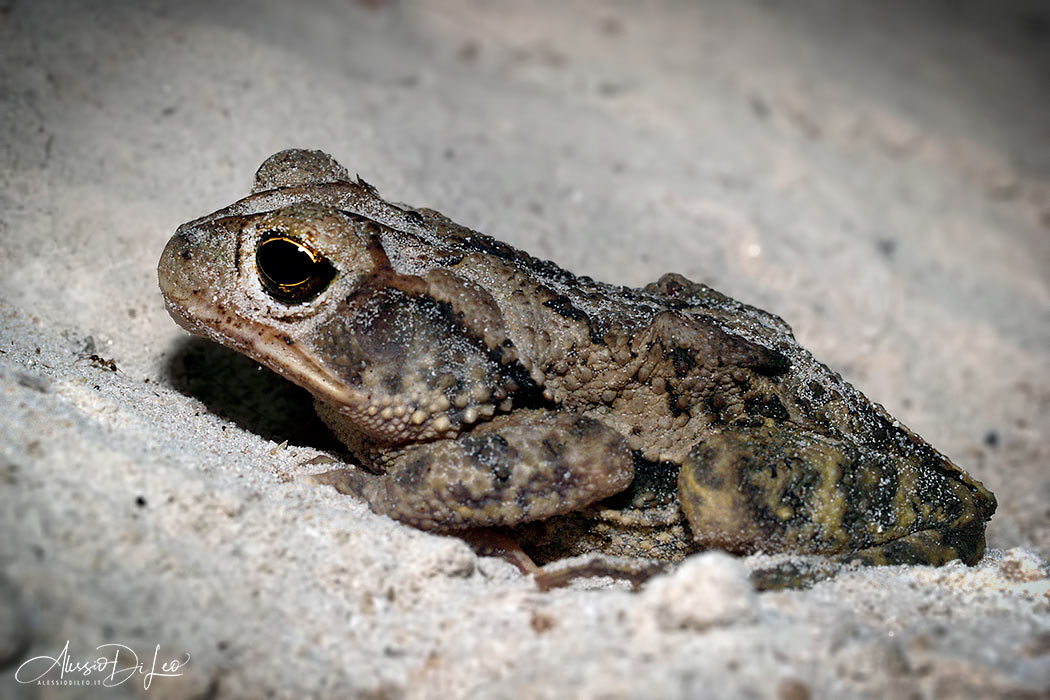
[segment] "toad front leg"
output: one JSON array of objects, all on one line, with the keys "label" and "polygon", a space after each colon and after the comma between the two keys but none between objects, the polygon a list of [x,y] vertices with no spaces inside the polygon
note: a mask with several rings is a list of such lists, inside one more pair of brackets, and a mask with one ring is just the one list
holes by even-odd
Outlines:
[{"label": "toad front leg", "polygon": [[973,565],[983,555],[985,510],[995,507],[991,495],[977,485],[966,483],[949,470],[940,471],[927,464],[870,451],[848,442],[824,437],[784,424],[752,428],[732,428],[711,437],[691,451],[679,474],[679,492],[682,508],[700,545],[741,553],[755,552],[836,555],[843,561],[857,560],[876,565],[913,563],[939,565],[956,558]]},{"label": "toad front leg", "polygon": [[425,530],[442,532],[482,526],[509,526],[570,512],[625,489],[631,483],[634,473],[633,458],[623,437],[595,419],[572,414],[536,410],[500,416],[455,438],[414,445],[393,452],[384,459],[382,474],[372,474],[361,469],[339,470],[319,475],[318,480],[366,500],[374,511]]}]

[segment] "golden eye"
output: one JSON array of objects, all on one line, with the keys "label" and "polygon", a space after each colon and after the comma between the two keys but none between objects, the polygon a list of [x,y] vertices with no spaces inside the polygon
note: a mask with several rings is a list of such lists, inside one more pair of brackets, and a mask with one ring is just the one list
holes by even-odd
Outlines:
[{"label": "golden eye", "polygon": [[324,256],[299,241],[280,234],[272,233],[263,238],[256,247],[256,263],[264,289],[277,300],[289,304],[304,303],[313,299],[325,290],[336,274],[336,270]]}]

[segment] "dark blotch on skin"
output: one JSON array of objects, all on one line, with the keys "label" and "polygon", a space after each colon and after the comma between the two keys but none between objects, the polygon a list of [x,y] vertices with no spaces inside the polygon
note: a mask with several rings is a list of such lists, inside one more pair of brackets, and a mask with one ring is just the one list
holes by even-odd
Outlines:
[{"label": "dark blotch on skin", "polygon": [[601,329],[593,325],[590,317],[582,310],[573,305],[570,299],[562,294],[552,299],[545,301],[543,305],[563,317],[581,323],[587,327],[590,338],[593,343],[598,343],[602,341],[603,334]]},{"label": "dark blotch on skin", "polygon": [[681,378],[686,377],[696,365],[696,361],[693,352],[686,348],[678,347],[672,347],[670,350],[671,359],[676,377]]},{"label": "dark blotch on skin", "polygon": [[749,415],[756,415],[771,418],[778,421],[785,420],[789,417],[787,410],[776,395],[766,395],[765,396],[755,397],[747,399],[744,404],[745,410]]}]

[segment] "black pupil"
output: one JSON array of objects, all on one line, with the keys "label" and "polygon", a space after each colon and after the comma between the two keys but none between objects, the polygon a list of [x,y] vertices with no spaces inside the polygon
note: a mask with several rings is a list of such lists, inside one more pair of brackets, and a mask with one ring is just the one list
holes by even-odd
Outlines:
[{"label": "black pupil", "polygon": [[293,286],[301,284],[308,280],[312,275],[315,264],[314,258],[299,244],[287,239],[274,239],[264,243],[258,250],[258,265],[273,282],[283,286]]},{"label": "black pupil", "polygon": [[257,248],[256,261],[264,288],[273,296],[282,302],[301,303],[314,298],[324,290],[335,275],[335,270],[323,256],[315,253],[296,240],[281,236],[261,240]]}]

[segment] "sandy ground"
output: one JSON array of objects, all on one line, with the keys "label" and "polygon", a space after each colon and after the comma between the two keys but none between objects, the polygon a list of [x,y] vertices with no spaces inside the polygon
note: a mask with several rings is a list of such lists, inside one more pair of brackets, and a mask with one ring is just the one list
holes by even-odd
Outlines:
[{"label": "sandy ground", "polygon": [[[146,694],[141,673],[115,687],[20,684],[15,673],[32,656],[95,660],[99,644],[126,644],[147,664],[191,657],[175,678],[153,678],[148,694],[161,697],[555,698],[1050,697],[1050,46],[1050,15],[1040,2],[576,2],[498,3],[452,0],[422,3],[78,2],[5,0],[0,12],[0,696],[17,698],[134,697]],[[742,562],[717,552],[701,555],[637,593],[599,581],[545,594],[501,560],[477,557],[463,542],[403,527],[301,477],[324,468],[306,462],[338,448],[312,416],[304,394],[231,352],[187,337],[165,314],[154,278],[157,257],[177,225],[246,195],[253,171],[272,152],[292,146],[326,149],[393,199],[436,208],[454,219],[595,278],[639,286],[672,269],[784,316],[803,343],[996,492],[1001,507],[988,528],[989,553],[979,566],[907,567],[848,572],[806,591],[754,594]]]}]

